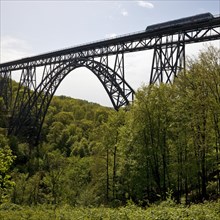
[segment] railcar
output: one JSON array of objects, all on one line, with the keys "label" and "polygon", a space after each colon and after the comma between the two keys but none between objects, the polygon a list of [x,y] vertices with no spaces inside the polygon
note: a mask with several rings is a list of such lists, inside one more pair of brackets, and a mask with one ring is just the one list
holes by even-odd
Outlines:
[{"label": "railcar", "polygon": [[204,14],[200,14],[188,17],[183,18],[170,21],[161,23],[148,26],[147,25],[146,31],[148,32],[160,30],[169,28],[178,27],[189,24],[199,23],[202,22],[207,21],[214,18],[214,16],[210,13],[202,13]]}]

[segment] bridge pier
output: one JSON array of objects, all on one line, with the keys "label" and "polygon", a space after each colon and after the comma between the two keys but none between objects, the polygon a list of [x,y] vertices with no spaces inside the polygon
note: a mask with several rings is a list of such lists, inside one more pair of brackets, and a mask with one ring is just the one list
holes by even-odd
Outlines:
[{"label": "bridge pier", "polygon": [[35,113],[37,110],[37,105],[32,106],[30,102],[29,101],[36,88],[36,67],[26,67],[21,71],[20,81],[18,85],[17,91],[14,103],[12,107],[12,114],[9,123],[8,133],[10,134],[17,135],[19,132],[19,135],[25,137],[25,139],[32,139],[32,135],[34,134],[34,130],[36,129],[35,122],[35,117],[36,119]]},{"label": "bridge pier", "polygon": [[11,71],[7,71],[3,72],[0,72],[0,95],[3,99],[5,108],[5,111],[9,112],[11,108],[12,92],[12,84],[11,75]]},{"label": "bridge pier", "polygon": [[15,101],[13,110],[14,108],[15,112],[18,107],[22,107],[30,97],[33,90],[34,91],[36,88],[36,67],[28,67],[23,69],[20,77],[20,81],[18,87]]},{"label": "bridge pier", "polygon": [[163,37],[157,38],[158,42],[159,43],[155,44],[153,57],[151,73],[150,80],[150,84],[163,83],[172,83],[179,72],[185,69],[185,51],[184,34],[179,34],[178,36],[178,40],[175,39],[175,43],[174,40],[174,35]]},{"label": "bridge pier", "polygon": [[[113,59],[114,62],[112,66],[109,65],[109,57],[110,56],[106,55],[101,56],[100,60],[100,64],[101,64],[107,68],[109,73],[111,72],[115,73],[110,75],[113,77],[113,81],[115,81],[118,85],[120,88],[120,93],[125,95],[128,99],[128,96],[130,96],[131,90],[132,92],[131,97],[129,97],[128,103],[131,102],[133,102],[134,98],[134,92],[131,88],[127,83],[125,79],[125,73],[124,58],[124,54],[123,52],[119,52],[114,55]],[[118,108],[121,104],[120,103],[120,95],[117,95],[118,100],[113,105],[116,110],[118,110]],[[110,90],[110,95],[112,92],[112,94],[116,92],[111,89],[114,87],[111,87]],[[127,95],[128,93],[129,95]]]}]

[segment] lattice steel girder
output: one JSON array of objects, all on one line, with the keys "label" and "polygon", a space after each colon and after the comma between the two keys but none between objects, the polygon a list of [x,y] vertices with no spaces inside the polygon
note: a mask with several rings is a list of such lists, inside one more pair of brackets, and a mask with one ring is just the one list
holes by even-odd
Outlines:
[{"label": "lattice steel girder", "polygon": [[[105,55],[110,55],[122,53],[126,53],[144,50],[153,49],[159,44],[161,46],[168,43],[177,43],[180,35],[185,35],[183,39],[180,43],[190,44],[191,43],[207,41],[220,39],[220,16],[210,21],[200,24],[190,25],[181,30],[182,27],[174,28],[170,30],[166,30],[155,32],[149,33],[144,31],[137,33],[116,38],[93,43],[79,46],[63,50],[40,55],[11,62],[0,64],[0,72],[3,72],[21,69],[34,66],[43,66],[58,63],[64,62],[78,58],[90,58],[101,57]],[[173,42],[167,42],[166,39],[169,35],[173,38]],[[158,37],[162,38],[162,42],[158,42]]]},{"label": "lattice steel girder", "polygon": [[100,59],[100,63],[106,66],[108,66],[109,62],[108,57],[108,55],[103,55],[105,56],[101,56]]}]

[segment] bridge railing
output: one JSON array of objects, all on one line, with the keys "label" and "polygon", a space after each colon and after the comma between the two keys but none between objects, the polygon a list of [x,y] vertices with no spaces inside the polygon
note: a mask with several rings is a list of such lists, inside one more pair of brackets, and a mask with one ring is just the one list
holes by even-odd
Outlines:
[{"label": "bridge railing", "polygon": [[[140,31],[132,32],[128,34],[117,35],[114,37],[105,38],[101,40],[98,40],[85,43],[79,44],[73,45],[75,46],[66,47],[62,48],[62,49],[50,51],[46,53],[42,53],[36,55],[38,56],[41,56],[47,54],[54,53],[66,50],[68,50],[76,48],[85,46],[93,44],[100,43],[112,40],[113,40],[117,39],[116,40],[121,38],[126,37],[137,34],[140,34],[145,32],[145,30]],[[21,59],[25,59],[30,57],[24,57]]]}]

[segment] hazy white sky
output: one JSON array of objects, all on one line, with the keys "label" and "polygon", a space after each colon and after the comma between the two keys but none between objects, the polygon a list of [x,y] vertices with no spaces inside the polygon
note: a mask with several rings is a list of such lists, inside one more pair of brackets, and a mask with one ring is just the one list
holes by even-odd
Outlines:
[{"label": "hazy white sky", "polygon": [[[93,41],[99,40],[113,36],[120,35],[143,30],[149,25],[170,20],[193,15],[210,11],[213,15],[220,14],[220,0],[207,0],[161,1],[136,1],[132,0],[124,1],[103,0],[98,1],[90,0],[91,1],[64,0],[60,1],[28,0],[21,1],[17,0],[0,0],[0,63],[29,56],[43,53]],[[61,84],[56,94],[61,94],[90,101],[97,102],[101,104],[111,106],[110,100],[101,84],[95,76],[88,70],[81,68],[70,73]],[[136,89],[143,83],[148,83],[152,59],[152,51],[135,53],[125,55],[126,75],[126,79],[131,86]],[[204,44],[198,44],[185,48],[189,55],[196,54],[198,50],[204,48]],[[220,42],[215,40],[214,45],[220,47]]]}]

